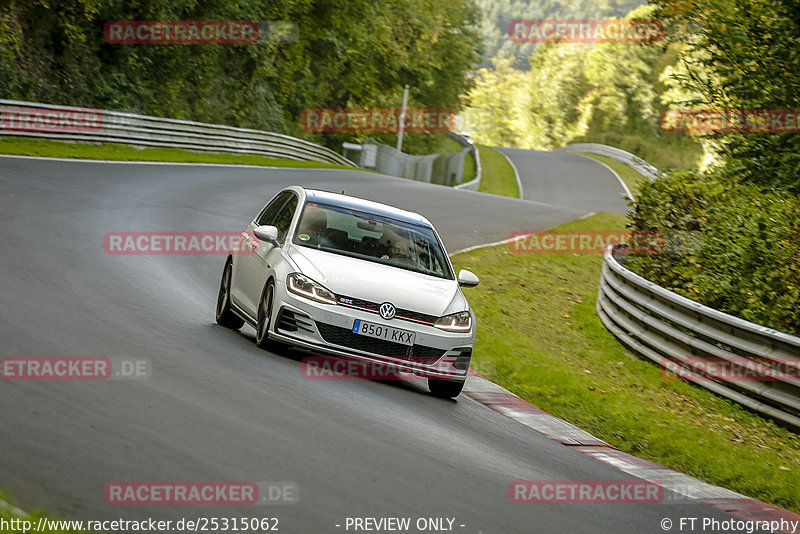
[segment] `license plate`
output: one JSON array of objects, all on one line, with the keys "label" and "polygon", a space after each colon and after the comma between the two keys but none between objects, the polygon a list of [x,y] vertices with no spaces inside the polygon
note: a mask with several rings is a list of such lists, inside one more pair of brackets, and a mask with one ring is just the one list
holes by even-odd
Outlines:
[{"label": "license plate", "polygon": [[355,320],[352,330],[355,334],[361,335],[393,342],[409,346],[413,346],[415,339],[415,333],[402,330],[382,325],[365,322],[361,320]]}]

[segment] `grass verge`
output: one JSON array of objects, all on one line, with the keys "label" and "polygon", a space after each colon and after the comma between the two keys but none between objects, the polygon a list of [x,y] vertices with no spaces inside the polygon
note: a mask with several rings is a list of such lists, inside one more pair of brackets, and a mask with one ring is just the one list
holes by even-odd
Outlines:
[{"label": "grass verge", "polygon": [[640,185],[649,180],[629,166],[623,163],[601,155],[584,153],[583,155],[594,159],[606,164],[618,174],[631,192],[634,197],[638,196]]},{"label": "grass verge", "polygon": [[289,167],[306,168],[352,168],[346,166],[334,164],[250,155],[219,154],[201,153],[175,148],[150,148],[140,149],[128,145],[113,143],[91,144],[65,142],[17,137],[0,138],[0,154],[23,155],[31,156],[124,161],[141,161],[207,163]]},{"label": "grass verge", "polygon": [[464,167],[463,172],[462,179],[460,183],[465,183],[474,180],[476,176],[476,168],[474,155],[471,153],[467,153],[464,159]]},{"label": "grass verge", "polygon": [[482,192],[517,198],[519,197],[519,190],[513,169],[504,156],[496,150],[486,145],[477,145],[481,159],[482,175],[479,191]]},{"label": "grass verge", "polygon": [[40,511],[36,511],[28,515],[24,513],[20,514],[9,502],[8,495],[4,494],[0,494],[0,532],[19,532],[19,533],[35,531],[39,523],[40,518],[49,519],[49,523],[42,523],[42,528],[41,532],[45,532],[55,534],[82,533],[87,531],[72,529],[75,525],[68,522],[59,522],[59,520],[50,519]]},{"label": "grass verge", "polygon": [[679,134],[650,135],[639,132],[615,133],[608,132],[601,134],[595,134],[569,141],[573,143],[597,143],[619,148],[640,157],[662,171],[696,168],[701,162],[703,155],[703,150],[701,145],[689,135]]},{"label": "grass verge", "polygon": [[464,147],[458,142],[449,136],[444,136],[438,148],[437,153],[448,154],[454,154],[460,152]]},{"label": "grass verge", "polygon": [[[622,450],[763,501],[800,513],[800,493],[796,487],[800,474],[800,436],[789,431],[693,384],[665,379],[655,365],[632,356],[602,324],[594,309],[603,255],[597,254],[513,254],[508,245],[462,253],[452,258],[456,268],[470,269],[482,279],[481,285],[467,292],[480,324],[472,365],[478,372],[539,407],[577,425]],[[562,230],[618,230],[625,227],[626,217],[603,213],[558,227]]]}]

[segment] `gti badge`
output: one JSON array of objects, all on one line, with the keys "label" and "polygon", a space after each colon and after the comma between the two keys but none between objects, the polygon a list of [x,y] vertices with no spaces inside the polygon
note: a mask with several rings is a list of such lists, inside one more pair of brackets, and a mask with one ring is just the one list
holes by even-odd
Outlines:
[{"label": "gti badge", "polygon": [[395,315],[396,311],[394,306],[390,303],[386,302],[381,305],[379,309],[379,313],[381,317],[387,320],[392,319]]}]

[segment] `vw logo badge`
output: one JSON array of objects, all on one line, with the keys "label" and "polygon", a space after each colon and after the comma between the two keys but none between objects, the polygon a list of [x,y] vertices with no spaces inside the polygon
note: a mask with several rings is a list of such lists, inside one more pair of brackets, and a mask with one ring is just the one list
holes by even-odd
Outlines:
[{"label": "vw logo badge", "polygon": [[390,303],[386,302],[381,305],[379,309],[379,313],[381,317],[387,320],[392,319],[395,315],[396,311],[394,306]]}]

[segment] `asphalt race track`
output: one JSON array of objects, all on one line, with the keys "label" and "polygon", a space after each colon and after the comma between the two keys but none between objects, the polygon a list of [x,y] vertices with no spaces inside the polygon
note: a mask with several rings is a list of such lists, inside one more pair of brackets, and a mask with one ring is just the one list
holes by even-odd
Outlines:
[{"label": "asphalt race track", "polygon": [[525,199],[549,204],[575,208],[591,212],[603,211],[612,213],[625,214],[627,210],[625,195],[616,177],[605,167],[594,160],[585,156],[561,152],[549,152],[510,148],[498,149],[507,155],[516,166],[523,186],[523,195]]},{"label": "asphalt race track", "polygon": [[[139,381],[0,381],[0,489],[12,492],[21,508],[44,508],[48,514],[73,519],[173,519],[217,516],[278,517],[280,532],[292,534],[344,532],[345,517],[455,517],[455,531],[466,533],[636,533],[659,532],[662,517],[731,517],[705,504],[605,505],[539,505],[510,503],[507,487],[514,480],[623,480],[631,477],[557,443],[462,395],[455,402],[433,398],[422,385],[362,381],[306,380],[300,374],[301,353],[274,354],[257,349],[249,326],[238,333],[214,325],[214,308],[223,256],[117,256],[104,253],[103,236],[110,231],[196,230],[215,231],[240,230],[278,189],[293,183],[346,192],[420,212],[434,222],[450,251],[506,238],[513,229],[543,229],[598,210],[625,211],[619,187],[604,168],[569,156],[509,150],[525,181],[526,197],[542,203],[459,191],[359,171],[327,170],[282,170],[189,165],[141,165],[0,157],[0,356],[105,356],[113,358],[148,358],[152,363],[152,376]],[[272,506],[107,506],[103,489],[109,481],[290,481],[299,486],[299,504]]]}]

